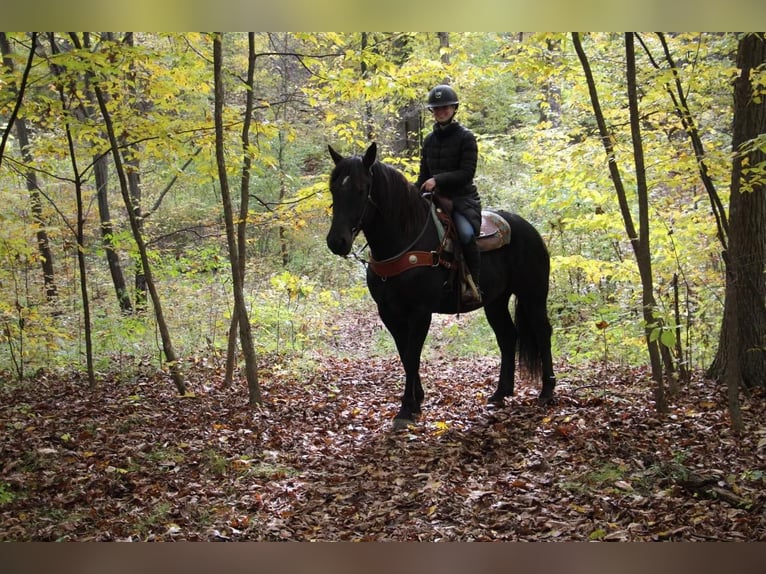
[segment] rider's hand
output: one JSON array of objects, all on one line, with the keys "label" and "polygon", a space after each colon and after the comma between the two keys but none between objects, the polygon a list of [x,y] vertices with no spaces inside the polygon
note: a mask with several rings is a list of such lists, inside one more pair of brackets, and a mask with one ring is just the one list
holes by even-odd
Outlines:
[{"label": "rider's hand", "polygon": [[431,177],[424,182],[421,187],[421,192],[431,192],[435,189],[436,185],[436,181],[435,178]]}]

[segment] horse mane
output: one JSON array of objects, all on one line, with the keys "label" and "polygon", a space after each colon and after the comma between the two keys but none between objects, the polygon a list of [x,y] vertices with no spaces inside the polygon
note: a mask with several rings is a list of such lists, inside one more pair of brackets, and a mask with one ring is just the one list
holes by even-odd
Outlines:
[{"label": "horse mane", "polygon": [[427,204],[423,199],[416,186],[407,180],[399,170],[388,164],[377,161],[372,166],[373,183],[372,194],[373,200],[385,219],[399,222],[402,226],[402,231],[408,235],[419,231],[424,224],[427,216]]}]

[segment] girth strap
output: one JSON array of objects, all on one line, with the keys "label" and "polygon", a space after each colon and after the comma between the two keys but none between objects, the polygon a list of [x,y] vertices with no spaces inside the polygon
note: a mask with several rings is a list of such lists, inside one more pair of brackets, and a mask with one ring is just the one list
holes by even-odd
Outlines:
[{"label": "girth strap", "polygon": [[442,266],[450,268],[452,263],[442,258],[439,251],[410,251],[400,255],[395,258],[383,261],[377,261],[371,258],[369,260],[369,265],[374,273],[384,279],[398,275],[410,269],[418,267],[433,267]]}]

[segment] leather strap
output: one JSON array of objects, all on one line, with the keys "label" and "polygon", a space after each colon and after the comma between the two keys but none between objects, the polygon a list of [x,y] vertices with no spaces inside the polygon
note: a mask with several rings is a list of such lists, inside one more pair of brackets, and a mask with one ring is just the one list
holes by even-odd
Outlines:
[{"label": "leather strap", "polygon": [[447,261],[442,259],[439,252],[433,251],[410,251],[403,254],[394,259],[383,261],[376,261],[370,257],[369,265],[374,273],[384,279],[401,274],[403,272],[416,267],[436,267],[440,265],[450,268],[451,264]]}]

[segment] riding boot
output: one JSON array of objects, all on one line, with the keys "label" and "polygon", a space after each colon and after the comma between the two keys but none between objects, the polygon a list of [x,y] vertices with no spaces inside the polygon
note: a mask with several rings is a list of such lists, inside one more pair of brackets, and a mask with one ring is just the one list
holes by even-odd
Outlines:
[{"label": "riding boot", "polygon": [[469,287],[467,295],[469,300],[474,302],[481,303],[482,299],[480,285],[481,256],[475,238],[468,243],[462,245],[462,250],[464,262],[466,266],[466,281]]}]

